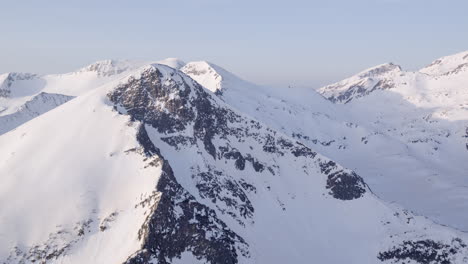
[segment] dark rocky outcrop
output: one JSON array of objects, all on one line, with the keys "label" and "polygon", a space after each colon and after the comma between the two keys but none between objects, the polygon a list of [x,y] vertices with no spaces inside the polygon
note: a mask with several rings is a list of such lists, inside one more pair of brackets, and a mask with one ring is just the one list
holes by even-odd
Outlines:
[{"label": "dark rocky outcrop", "polygon": [[138,131],[138,139],[147,157],[156,157],[162,167],[162,173],[155,190],[160,193],[160,197],[151,208],[152,212],[145,221],[140,231],[140,237],[143,243],[142,248],[128,259],[124,264],[148,263],[155,258],[160,264],[170,263],[172,259],[179,257],[184,251],[189,251],[199,259],[203,259],[212,264],[219,263],[238,263],[238,255],[249,256],[248,246],[243,239],[227,227],[227,225],[218,218],[215,211],[200,203],[177,182],[169,162],[162,157],[159,150],[151,143],[143,124]]},{"label": "dark rocky outcrop", "polygon": [[[160,134],[169,134],[183,130],[190,122],[194,127],[194,138],[178,136],[165,137],[163,141],[174,147],[189,144],[193,144],[197,138],[203,142],[208,153],[215,157],[216,150],[211,142],[213,136],[219,133],[225,127],[230,115],[226,111],[216,111],[201,87],[196,87],[192,90],[182,77],[178,82],[173,80],[162,83],[162,73],[156,68],[150,68],[143,72],[141,78],[133,78],[109,94],[109,99],[119,107],[123,107],[132,120],[143,122],[136,137],[142,147],[147,158],[154,158],[154,166],[162,166],[162,174],[155,189],[160,195],[151,208],[152,212],[148,217],[140,231],[140,237],[143,242],[143,247],[124,263],[147,263],[154,258],[160,263],[170,263],[171,259],[179,257],[184,251],[190,251],[195,257],[205,260],[210,263],[238,263],[238,255],[249,256],[248,245],[243,239],[227,227],[225,223],[218,218],[216,212],[200,202],[179,184],[168,161],[162,155],[157,147],[153,144],[148,135],[145,126],[150,126],[156,129]],[[215,189],[209,189],[209,193],[203,191],[207,198],[215,199]],[[247,216],[254,208],[250,205],[241,210]],[[196,176],[207,181],[201,181],[208,184],[209,179],[205,179],[208,174],[202,173]],[[237,186],[236,193],[244,193],[239,191],[240,185],[231,182],[230,186]],[[247,202],[245,194],[239,198]],[[191,92],[197,93],[195,97],[190,96]],[[202,183],[198,189],[204,190]],[[233,201],[224,200],[230,205]]]},{"label": "dark rocky outcrop", "polygon": [[365,80],[360,83],[352,85],[347,89],[343,92],[335,96],[333,95],[326,98],[334,103],[342,103],[346,104],[356,98],[363,97],[375,91],[380,90],[386,90],[395,87],[395,85],[392,81],[388,79],[383,79],[385,80],[380,80],[370,87],[369,87]]},{"label": "dark rocky outcrop", "polygon": [[330,194],[335,198],[342,200],[351,200],[356,199],[362,197],[368,188],[364,182],[362,178],[353,172],[349,172],[345,170],[338,168],[335,162],[331,161],[326,162],[322,162],[318,165],[320,165],[321,172],[327,175],[327,183],[326,188],[330,190]]},{"label": "dark rocky outcrop", "polygon": [[379,252],[378,259],[382,261],[392,260],[392,263],[410,263],[407,261],[413,261],[422,264],[449,264],[454,263],[453,258],[461,249],[466,248],[466,244],[459,239],[453,239],[450,244],[443,243],[428,239],[424,240],[412,241],[404,241],[399,245],[392,248],[389,251]]}]

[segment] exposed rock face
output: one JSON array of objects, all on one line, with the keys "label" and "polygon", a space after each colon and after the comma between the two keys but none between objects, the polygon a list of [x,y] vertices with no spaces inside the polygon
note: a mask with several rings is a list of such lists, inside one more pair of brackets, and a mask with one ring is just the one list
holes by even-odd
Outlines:
[{"label": "exposed rock face", "polygon": [[144,71],[138,79],[131,77],[126,84],[118,87],[109,96],[110,100],[119,106],[123,107],[134,120],[140,120],[156,128],[162,133],[169,133],[184,130],[187,123],[193,120],[195,116],[194,111],[189,107],[185,107],[188,103],[189,96],[191,91],[182,78],[180,84],[173,80],[169,80],[165,83],[162,83],[162,73],[156,68],[150,67]]},{"label": "exposed rock face", "polygon": [[[427,239],[426,240],[410,241],[403,241],[403,243],[387,251],[379,253],[378,258],[383,261],[391,260],[394,263],[407,263],[410,261],[423,264],[444,264],[459,263],[454,261],[454,256],[467,251],[464,249],[468,246],[459,239],[453,239],[451,243],[448,244]],[[468,260],[465,256],[464,261]]]},{"label": "exposed rock face", "polygon": [[330,190],[330,194],[332,194],[335,198],[343,200],[349,200],[356,199],[362,196],[366,191],[368,187],[360,177],[354,172],[347,172],[341,169],[338,169],[335,162],[331,161],[327,161],[329,162],[320,163],[320,167],[322,172],[328,175],[326,188]]},{"label": "exposed rock face", "polygon": [[14,82],[16,81],[31,80],[38,77],[37,76],[36,74],[24,73],[7,73],[2,83],[0,80],[0,98],[3,97],[8,97],[11,93],[10,89]]},{"label": "exposed rock face", "polygon": [[323,87],[318,91],[326,98],[335,103],[341,103],[345,104],[350,102],[351,100],[368,95],[378,90],[386,90],[395,87],[395,84],[392,79],[393,75],[400,74],[401,70],[400,66],[390,63],[381,65],[363,72],[353,77],[334,84]]},{"label": "exposed rock face", "polygon": [[148,158],[155,158],[157,162],[162,163],[163,172],[155,189],[159,194],[155,203],[151,205],[152,212],[146,220],[140,231],[140,235],[143,243],[142,248],[127,260],[125,264],[148,263],[154,259],[161,263],[171,263],[172,259],[178,257],[187,250],[192,252],[197,258],[205,260],[210,263],[237,263],[238,253],[248,257],[247,245],[244,240],[227,227],[225,223],[218,219],[215,211],[200,203],[177,182],[168,161],[164,159],[148,137],[143,124],[139,131],[138,140],[143,147]]},{"label": "exposed rock face", "polygon": [[[322,171],[328,178],[327,187],[332,197],[342,200],[350,200],[362,197],[368,188],[360,177],[339,167],[334,163],[323,158],[319,158],[316,153],[305,146],[278,135],[258,122],[239,115],[225,106],[196,83],[181,73],[168,68],[150,67],[138,76],[119,86],[107,96],[121,113],[130,115],[132,120],[142,122],[138,135],[138,140],[143,147],[146,157],[154,159],[155,164],[162,164],[163,173],[155,190],[154,200],[151,205],[152,212],[141,229],[142,249],[129,258],[126,263],[147,263],[154,258],[160,263],[170,263],[171,259],[179,257],[184,251],[191,251],[198,259],[203,259],[210,263],[238,263],[238,256],[249,257],[249,246],[246,241],[232,230],[219,218],[218,214],[226,215],[235,220],[242,228],[251,223],[255,209],[249,198],[249,193],[256,193],[256,187],[241,179],[237,179],[227,172],[210,164],[217,160],[233,161],[233,167],[242,172],[248,165],[255,173],[262,173],[266,167],[272,176],[278,169],[276,164],[268,164],[259,160],[250,153],[242,152],[231,144],[244,144],[245,138],[251,138],[266,155],[281,157],[286,155],[297,158],[301,157],[320,164]],[[207,152],[204,168],[198,166],[192,167],[192,178],[198,191],[197,195],[210,201],[215,210],[197,200],[194,195],[180,185],[169,162],[150,138],[145,127],[152,127],[160,136],[160,140],[177,150],[194,147]]]},{"label": "exposed rock face", "polygon": [[[159,263],[166,263],[187,250],[192,252],[197,258],[204,259],[210,263],[237,263],[237,255],[249,256],[248,246],[244,240],[230,229],[217,216],[215,211],[200,203],[178,183],[168,161],[164,159],[160,152],[153,144],[146,133],[145,124],[154,127],[159,133],[166,134],[184,130],[189,123],[194,125],[194,139],[183,137],[165,137],[164,140],[174,147],[199,139],[203,141],[206,151],[215,157],[216,150],[211,141],[214,135],[226,128],[226,119],[230,113],[226,111],[215,112],[206,94],[199,85],[192,91],[185,76],[178,76],[173,79],[162,81],[163,76],[159,69],[152,67],[142,73],[141,78],[137,79],[130,79],[128,83],[118,88],[108,96],[116,104],[127,109],[127,113],[135,120],[143,122],[138,137],[139,142],[143,146],[148,157],[154,156],[162,163],[163,171],[156,190],[160,195],[156,203],[152,205],[153,213],[149,216],[141,230],[141,237],[143,241],[143,249],[130,258],[126,263],[147,263],[152,259],[157,259]],[[193,175],[201,179],[201,183],[196,187],[200,189],[201,195],[215,199],[216,188],[222,188],[214,183],[214,189],[207,188],[210,181],[209,176],[210,172]],[[215,128],[213,122],[220,126]],[[254,210],[251,206],[247,210]]]},{"label": "exposed rock face", "polygon": [[433,76],[448,76],[457,74],[466,71],[468,68],[468,52],[462,52],[460,53],[440,58],[431,63],[431,64],[420,70],[422,73]]},{"label": "exposed rock face", "polygon": [[5,98],[9,96],[11,92],[9,89],[4,88],[0,88],[0,97],[4,97]]},{"label": "exposed rock face", "polygon": [[97,227],[92,219],[82,221],[77,222],[72,230],[60,229],[58,231],[49,234],[49,238],[42,244],[35,245],[29,248],[19,247],[15,247],[8,257],[3,263],[47,263],[55,261],[60,257],[68,254],[72,247],[82,241],[88,233],[96,231]]}]

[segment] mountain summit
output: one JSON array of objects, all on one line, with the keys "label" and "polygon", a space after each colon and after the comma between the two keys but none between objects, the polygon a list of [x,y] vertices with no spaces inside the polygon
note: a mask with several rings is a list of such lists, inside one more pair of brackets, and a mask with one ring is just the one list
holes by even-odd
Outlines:
[{"label": "mountain summit", "polygon": [[456,74],[460,72],[466,72],[468,69],[468,51],[462,52],[454,55],[448,56],[438,59],[433,62],[428,66],[420,70],[420,72],[430,75],[436,76]]},{"label": "mountain summit", "polygon": [[318,92],[331,101],[337,103],[347,103],[354,99],[362,97],[378,90],[384,90],[393,88],[395,85],[394,81],[395,77],[401,74],[401,67],[392,63],[387,63],[366,70],[352,77],[331,85],[326,86],[318,90]]}]

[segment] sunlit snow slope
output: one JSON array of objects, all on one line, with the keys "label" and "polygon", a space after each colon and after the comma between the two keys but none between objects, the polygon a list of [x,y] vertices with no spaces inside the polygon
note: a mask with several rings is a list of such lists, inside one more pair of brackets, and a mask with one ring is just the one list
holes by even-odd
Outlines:
[{"label": "sunlit snow slope", "polygon": [[[207,69],[208,63],[189,63],[190,67],[181,69],[211,90],[215,89],[220,98],[231,105],[329,156],[362,175],[376,193],[385,199],[402,205],[441,223],[468,231],[468,214],[465,209],[468,205],[468,166],[465,161],[468,157],[467,95],[465,91],[468,75],[464,67],[468,58],[466,52],[441,59],[419,72],[406,72],[393,63],[379,65],[345,80],[318,90],[329,102],[313,91],[293,88],[277,89],[256,86],[239,79],[216,66]],[[435,75],[426,74],[430,69]]]}]

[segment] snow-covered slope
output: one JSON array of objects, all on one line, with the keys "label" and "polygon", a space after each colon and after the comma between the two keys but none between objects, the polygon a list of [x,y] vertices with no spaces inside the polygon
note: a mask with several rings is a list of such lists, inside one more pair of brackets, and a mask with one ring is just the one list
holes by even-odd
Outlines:
[{"label": "snow-covered slope", "polygon": [[[125,60],[102,60],[94,63],[70,73],[62,74],[54,74],[42,76],[28,73],[10,73],[0,75],[0,116],[4,116],[9,115],[10,124],[0,129],[3,133],[29,120],[34,117],[43,113],[59,105],[62,101],[58,99],[53,102],[50,101],[51,95],[46,99],[38,100],[45,94],[55,94],[59,97],[64,98],[71,96],[76,96],[84,94],[102,85],[125,76],[143,66],[150,64],[150,62]],[[186,65],[183,61],[173,58],[169,58],[154,63],[166,65],[170,67],[178,69]],[[25,108],[28,108],[32,101],[35,109],[31,109],[30,113],[24,113]],[[17,120],[12,122],[12,118]]]},{"label": "snow-covered slope", "polygon": [[241,79],[219,66],[209,62],[205,61],[198,61],[196,62],[188,62],[185,66],[181,68],[181,71],[187,74],[193,79],[212,92],[220,94],[224,93],[228,87],[241,85],[243,86],[250,87],[253,85]]},{"label": "snow-covered slope", "polygon": [[394,82],[395,77],[401,74],[401,67],[391,63],[383,64],[369,69],[362,72],[357,75],[342,81],[338,83],[323,87],[318,91],[326,98],[333,102],[343,103],[347,103],[356,98],[362,97],[371,93],[377,90],[384,90],[393,88],[396,84]]},{"label": "snow-covered slope", "polygon": [[44,81],[40,79],[37,75],[26,73],[9,73],[0,75],[0,116],[5,115],[11,114],[15,112],[27,101],[32,98],[32,96],[40,92],[44,85]]},{"label": "snow-covered slope", "polygon": [[467,51],[449,56],[444,57],[434,61],[428,66],[420,70],[420,72],[430,75],[435,76],[448,75],[457,74],[461,72],[466,72],[468,69],[468,51]]},{"label": "snow-covered slope", "polygon": [[138,231],[145,218],[145,209],[136,205],[145,197],[151,194],[161,172],[161,168],[156,166],[145,168],[147,164],[135,150],[139,147],[136,137],[137,127],[128,125],[128,118],[116,114],[106,102],[105,89],[75,99],[28,122],[15,130],[0,137],[0,174],[2,178],[0,189],[0,254],[2,263],[121,263],[131,254],[139,248]]},{"label": "snow-covered slope", "polygon": [[138,68],[146,64],[145,62],[134,61],[126,60],[104,60],[91,64],[81,69],[76,73],[85,73],[89,72],[94,73],[101,77],[104,77],[116,75],[123,73],[123,72]]},{"label": "snow-covered slope", "polygon": [[4,74],[0,75],[0,97],[4,98],[9,97],[12,92],[11,88],[14,83],[25,81],[33,80],[37,78],[37,75],[32,74],[28,73],[6,73],[8,74]]},{"label": "snow-covered slope", "polygon": [[52,94],[41,92],[23,105],[21,107],[18,111],[12,114],[0,116],[0,135],[11,130],[24,123],[54,108],[72,99],[72,96],[68,96],[57,94]]},{"label": "snow-covered slope", "polygon": [[[346,104],[333,104],[324,99],[313,91],[293,88],[277,89],[255,86],[228,74],[230,83],[217,82],[222,94],[216,93],[223,101],[278,130],[283,132],[346,166],[355,170],[368,182],[376,193],[385,199],[405,206],[438,222],[468,231],[468,215],[462,208],[468,207],[468,191],[464,186],[468,186],[466,158],[468,154],[466,147],[467,140],[466,105],[468,101],[464,92],[464,85],[467,81],[466,75],[460,74],[447,77],[433,77],[417,72],[406,72],[394,64],[385,64],[367,70],[336,84],[328,86],[320,90],[332,102]],[[223,78],[223,72],[200,71],[193,77],[209,84]],[[194,71],[186,71],[191,77]]]},{"label": "snow-covered slope", "polygon": [[[468,166],[465,162],[468,158],[468,95],[466,91],[468,80],[468,73],[465,69],[468,61],[467,52],[438,59],[428,67],[416,72],[408,72],[399,70],[372,77],[373,81],[392,83],[385,90],[376,90],[372,83],[368,84],[368,77],[360,74],[333,85],[327,86],[319,90],[327,99],[337,103],[347,103],[336,107],[347,113],[350,120],[367,128],[371,133],[363,137],[364,142],[369,145],[383,137],[393,138],[405,149],[395,149],[389,141],[378,150],[371,149],[376,155],[365,163],[359,161],[352,157],[331,156],[347,166],[353,167],[365,177],[374,190],[388,200],[394,200],[407,207],[430,216],[437,221],[468,231],[468,216],[465,209],[468,205]],[[334,100],[350,94],[354,95],[342,100]],[[356,83],[365,84],[356,90]],[[362,152],[358,151],[354,156],[361,157]],[[361,93],[354,93],[360,89]]]},{"label": "snow-covered slope", "polygon": [[[376,131],[369,121],[358,124],[350,121],[356,112],[344,110],[319,96],[302,90],[281,91],[258,86],[244,81],[212,64],[196,62],[187,64],[179,70],[162,64],[136,65],[120,71],[115,63],[107,64],[89,70],[57,76],[46,76],[39,78],[46,83],[42,88],[28,94],[60,92],[74,98],[0,136],[0,174],[3,183],[0,188],[0,261],[7,263],[305,263],[464,263],[468,258],[467,234],[439,225],[422,216],[417,216],[395,204],[384,201],[373,193],[360,175],[341,166],[332,155],[340,159],[354,153],[354,159],[371,158],[376,150],[394,145],[393,149],[406,148],[407,144],[391,135],[379,134],[365,142],[360,135]],[[62,85],[74,80],[83,81],[74,87]],[[362,160],[355,165],[365,172]],[[202,83],[213,86],[203,88]]]},{"label": "snow-covered slope", "polygon": [[[97,62],[73,72],[62,74],[40,75],[25,73],[12,73],[0,75],[0,134],[4,133],[52,109],[76,96],[84,94],[102,85],[118,79],[147,64],[146,62],[129,61],[105,60]],[[169,60],[166,62],[174,62],[174,60]]]},{"label": "snow-covered slope", "polygon": [[168,66],[175,69],[180,69],[187,64],[183,61],[179,59],[175,58],[166,58],[166,59],[158,61],[156,63]]}]

